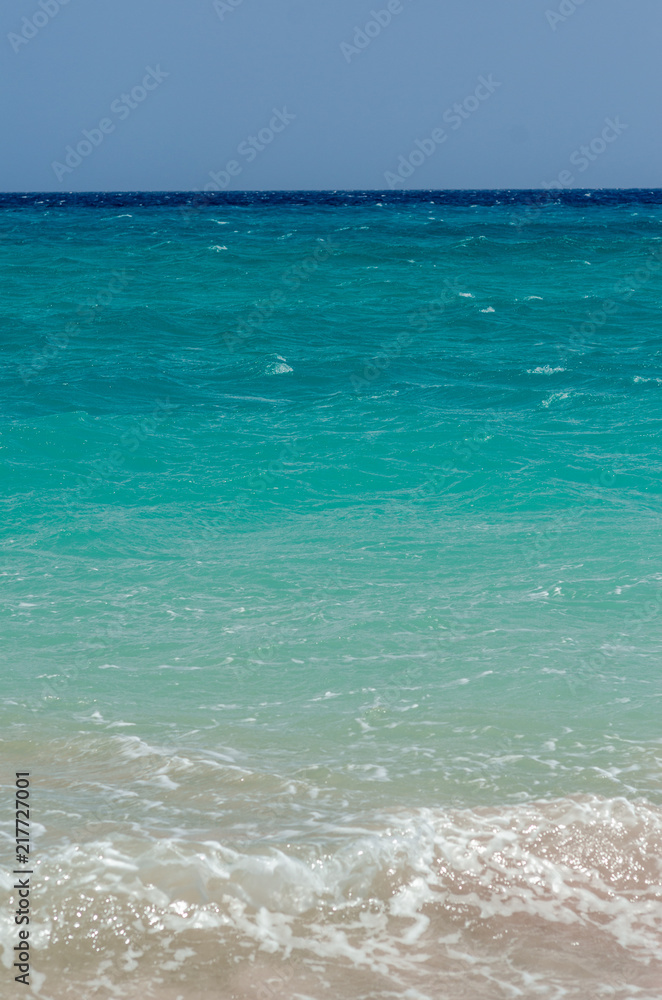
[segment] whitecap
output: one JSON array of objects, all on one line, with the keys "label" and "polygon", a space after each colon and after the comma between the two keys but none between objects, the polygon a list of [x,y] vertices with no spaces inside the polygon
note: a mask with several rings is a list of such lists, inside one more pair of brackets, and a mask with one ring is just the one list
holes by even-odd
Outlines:
[{"label": "whitecap", "polygon": [[292,372],[293,368],[286,363],[286,359],[281,356],[276,356],[278,363],[273,363],[268,366],[267,365],[266,374],[275,374]]},{"label": "whitecap", "polygon": [[549,407],[551,403],[555,402],[555,401],[569,398],[570,394],[569,392],[557,392],[551,394],[548,398],[542,401],[542,405],[545,407]]}]

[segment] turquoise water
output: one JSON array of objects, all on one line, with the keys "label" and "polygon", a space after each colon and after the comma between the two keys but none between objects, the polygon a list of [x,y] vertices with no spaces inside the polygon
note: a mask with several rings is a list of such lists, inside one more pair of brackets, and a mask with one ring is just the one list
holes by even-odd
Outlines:
[{"label": "turquoise water", "polygon": [[[25,208],[2,211],[2,605],[0,742],[7,802],[16,769],[31,770],[36,860],[34,981],[46,996],[206,997],[491,998],[655,998],[662,992],[660,864],[662,809],[660,706],[662,563],[660,559],[662,208],[651,205],[461,207],[420,205]],[[6,967],[15,941],[8,903],[0,929]],[[1,827],[11,850],[12,822]]]}]

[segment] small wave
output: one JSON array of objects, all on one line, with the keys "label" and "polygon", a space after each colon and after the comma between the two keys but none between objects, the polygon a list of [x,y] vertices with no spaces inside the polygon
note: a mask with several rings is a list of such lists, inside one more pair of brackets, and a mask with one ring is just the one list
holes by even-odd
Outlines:
[{"label": "small wave", "polygon": [[566,399],[570,397],[570,392],[557,392],[551,394],[547,399],[542,400],[542,406],[547,408],[554,402]]},{"label": "small wave", "polygon": [[[372,815],[360,829],[338,829],[334,844],[305,844],[290,830],[287,841],[267,852],[244,852],[211,838],[150,837],[137,831],[72,845],[41,857],[34,938],[49,997],[49,978],[79,969],[90,977],[100,954],[111,960],[104,973],[117,990],[125,970],[156,984],[165,996],[185,966],[189,980],[204,985],[247,968],[263,971],[265,960],[296,964],[286,997],[306,992],[316,975],[338,984],[332,994],[340,998],[367,996],[360,988],[363,976],[378,977],[381,989],[369,996],[405,995],[440,998],[530,996],[531,972],[541,976],[535,996],[578,1000],[587,996],[647,997],[646,988],[662,981],[662,888],[662,811],[646,803],[592,796],[489,809],[424,809]],[[7,912],[0,924],[5,966],[15,942]],[[254,984],[241,995],[258,997],[259,974]],[[126,964],[127,954],[139,961]]]},{"label": "small wave", "polygon": [[267,366],[266,370],[266,374],[276,374],[292,372],[293,368],[287,364],[286,359],[281,356],[276,356],[277,361]]}]

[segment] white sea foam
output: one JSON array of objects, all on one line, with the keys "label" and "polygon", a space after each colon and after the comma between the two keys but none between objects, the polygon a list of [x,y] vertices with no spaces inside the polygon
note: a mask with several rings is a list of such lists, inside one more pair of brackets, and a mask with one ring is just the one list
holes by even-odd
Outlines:
[{"label": "white sea foam", "polygon": [[275,374],[292,372],[293,368],[287,364],[286,359],[281,356],[276,356],[277,361],[267,366],[266,370],[266,374]]},{"label": "white sea foam", "polygon": [[[593,796],[493,809],[425,809],[373,814],[360,830],[340,827],[329,843],[284,842],[268,851],[241,851],[214,838],[153,837],[136,831],[41,853],[36,899],[39,967],[48,970],[60,961],[83,968],[98,954],[149,955],[136,971],[177,970],[188,960],[201,976],[200,955],[215,955],[203,973],[209,977],[247,961],[300,962],[284,996],[297,996],[295,986],[321,970],[328,982],[340,978],[334,996],[358,997],[361,975],[378,976],[384,990],[369,996],[405,995],[507,997],[654,997],[653,983],[662,983],[662,811],[648,804]],[[0,924],[4,965],[9,966],[15,937],[7,911]],[[108,967],[102,972],[117,990],[119,973]],[[461,981],[470,992],[452,992]]]},{"label": "white sea foam", "polygon": [[551,394],[547,399],[542,400],[542,406],[549,407],[552,403],[569,398],[571,392],[557,392]]}]

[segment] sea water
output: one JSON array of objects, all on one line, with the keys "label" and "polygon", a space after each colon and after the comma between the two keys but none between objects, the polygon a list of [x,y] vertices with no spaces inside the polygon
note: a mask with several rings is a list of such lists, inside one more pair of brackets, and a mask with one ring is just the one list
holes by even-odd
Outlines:
[{"label": "sea water", "polygon": [[2,272],[0,476],[2,480],[1,782],[3,997],[15,994],[14,773],[30,771],[32,836],[31,982],[39,997],[169,1000],[332,998],[653,1000],[662,994],[661,560],[662,206],[633,196],[559,202],[533,197],[454,199],[452,197],[247,197],[239,204],[120,197],[80,203],[10,199],[0,213]]}]

